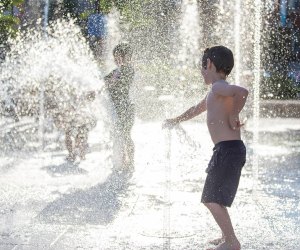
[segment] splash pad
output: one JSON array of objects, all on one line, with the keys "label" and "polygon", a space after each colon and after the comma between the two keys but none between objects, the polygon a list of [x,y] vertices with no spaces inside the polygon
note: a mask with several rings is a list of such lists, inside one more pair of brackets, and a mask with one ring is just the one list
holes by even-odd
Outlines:
[{"label": "splash pad", "polygon": [[[201,85],[199,72],[188,68],[185,63],[190,66],[195,62],[187,55],[196,40],[183,40],[185,32],[190,32],[184,25],[187,14],[181,11],[178,15],[178,30],[174,29],[172,35],[181,37],[180,43],[187,44],[188,50],[181,50],[179,64],[177,55],[171,55],[171,62],[164,63],[159,57],[149,61],[146,56],[136,51],[136,88],[137,118],[133,131],[133,136],[136,146],[135,172],[130,176],[113,172],[111,162],[111,148],[109,136],[109,114],[105,96],[98,97],[94,105],[98,125],[91,131],[89,152],[86,160],[72,166],[64,163],[65,150],[59,132],[47,125],[47,109],[44,114],[44,133],[37,133],[39,127],[35,117],[39,117],[40,103],[41,86],[52,78],[59,88],[68,92],[72,86],[80,93],[103,86],[102,73],[75,24],[58,22],[54,26],[54,33],[49,32],[47,42],[42,33],[30,33],[28,40],[21,38],[1,69],[4,87],[1,91],[1,98],[8,99],[31,86],[38,90],[27,93],[33,116],[21,115],[19,123],[6,116],[1,121],[2,132],[1,159],[0,248],[7,249],[197,249],[208,247],[207,240],[219,236],[219,232],[210,215],[199,201],[205,177],[205,170],[211,155],[212,146],[204,121],[204,117],[182,124],[182,128],[169,133],[161,129],[161,122],[166,116],[166,109],[170,116],[177,114],[198,100],[204,91]],[[253,105],[259,106],[259,99],[253,101],[248,109],[250,117],[246,125],[243,138],[247,144],[249,155],[243,174],[235,204],[230,210],[237,233],[240,237],[243,249],[290,249],[300,246],[299,232],[299,151],[300,131],[298,119],[269,118],[253,118]],[[183,1],[182,10],[192,11],[192,17],[197,9],[196,1]],[[227,33],[222,42],[240,41],[237,47],[246,48],[244,42]],[[234,7],[221,2],[217,7],[226,12]],[[227,17],[218,16],[219,20],[227,24]],[[195,33],[196,39],[201,40],[201,33]],[[255,91],[259,91],[259,82],[257,78]],[[43,150],[39,149],[42,140],[44,145]],[[128,39],[129,35],[117,34]],[[176,85],[175,81],[186,83]],[[131,37],[139,37],[139,32]]]}]

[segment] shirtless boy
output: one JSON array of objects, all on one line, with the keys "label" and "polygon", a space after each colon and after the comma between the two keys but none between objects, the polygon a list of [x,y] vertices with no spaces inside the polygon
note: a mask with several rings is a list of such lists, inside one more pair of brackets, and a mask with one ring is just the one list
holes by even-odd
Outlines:
[{"label": "shirtless boy", "polygon": [[205,50],[202,59],[202,67],[201,72],[206,85],[211,85],[210,90],[202,101],[189,109],[181,115],[172,119],[167,119],[164,123],[163,127],[172,128],[181,122],[189,120],[207,110],[207,125],[212,140],[215,145],[213,149],[213,154],[206,171],[207,176],[203,190],[201,201],[210,211],[222,232],[222,238],[214,242],[220,243],[214,250],[240,250],[241,246],[235,234],[227,208],[230,207],[236,194],[242,169],[246,160],[246,149],[242,140],[240,129],[242,125],[239,118],[239,114],[244,106],[249,92],[244,88],[234,85],[230,85],[226,80],[234,65],[233,53],[227,48],[223,46],[215,46]]}]

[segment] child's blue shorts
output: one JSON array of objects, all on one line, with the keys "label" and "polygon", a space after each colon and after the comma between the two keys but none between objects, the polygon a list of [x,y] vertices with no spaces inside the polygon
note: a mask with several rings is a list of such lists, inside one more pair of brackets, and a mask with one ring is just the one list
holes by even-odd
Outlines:
[{"label": "child's blue shorts", "polygon": [[201,201],[203,203],[216,203],[227,207],[231,206],[236,194],[241,174],[241,171],[246,161],[246,149],[244,144],[242,140],[233,140],[231,141],[224,141],[217,143],[213,149],[213,154],[206,171],[207,172],[207,176],[203,190]]}]

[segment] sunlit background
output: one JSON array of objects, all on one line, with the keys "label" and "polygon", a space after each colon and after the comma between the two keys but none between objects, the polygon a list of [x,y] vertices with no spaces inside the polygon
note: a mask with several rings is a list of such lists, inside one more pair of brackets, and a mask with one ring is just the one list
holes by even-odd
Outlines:
[{"label": "sunlit background", "polygon": [[[248,154],[236,199],[230,211],[235,229],[244,250],[272,249],[300,249],[300,54],[300,0],[130,0],[0,0],[0,83],[0,250],[28,249],[32,250],[49,249],[202,249],[209,247],[208,240],[221,235],[212,217],[200,202],[201,193],[206,175],[205,170],[211,155],[213,146],[206,127],[204,114],[171,131],[161,129],[163,120],[181,113],[202,99],[207,91],[200,74],[199,61],[205,48],[221,44],[231,48],[235,57],[235,66],[228,80],[250,90],[249,99],[241,115],[246,124],[242,131]],[[115,68],[112,50],[120,41],[132,45],[135,76],[130,96],[136,107],[136,118],[132,133],[136,149],[133,175],[115,173],[112,163],[112,113],[110,101],[104,87],[103,77]],[[56,100],[62,112],[67,112],[67,104],[78,105],[78,113],[95,117],[97,124],[90,132],[88,153],[85,160],[70,164],[65,160],[67,153],[64,142],[64,134],[54,123],[50,100]],[[77,99],[88,91],[99,91],[94,102],[80,105]],[[97,17],[102,36],[94,38],[88,28],[93,15]]]}]

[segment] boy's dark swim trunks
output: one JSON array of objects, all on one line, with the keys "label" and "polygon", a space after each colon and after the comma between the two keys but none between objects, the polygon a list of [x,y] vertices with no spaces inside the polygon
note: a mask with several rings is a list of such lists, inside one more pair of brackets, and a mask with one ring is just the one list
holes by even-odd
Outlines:
[{"label": "boy's dark swim trunks", "polygon": [[245,163],[246,159],[246,149],[243,141],[239,140],[233,140],[231,141],[224,141],[217,143],[213,149],[213,154],[206,171],[208,173],[204,187],[201,200],[202,203],[216,203],[228,207],[230,207],[235,197],[239,182],[241,171]]}]

